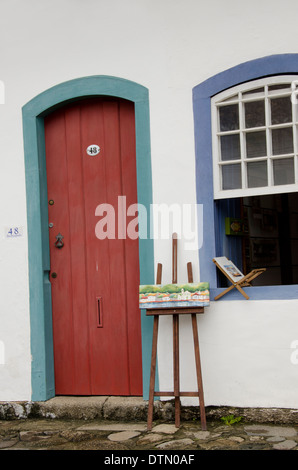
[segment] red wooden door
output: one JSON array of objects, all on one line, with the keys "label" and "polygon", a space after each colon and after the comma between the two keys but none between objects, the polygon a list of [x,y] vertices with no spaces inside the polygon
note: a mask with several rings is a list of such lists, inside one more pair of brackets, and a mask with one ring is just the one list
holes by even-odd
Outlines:
[{"label": "red wooden door", "polygon": [[[124,100],[102,99],[80,101],[51,113],[45,120],[45,133],[48,191],[49,235],[50,245],[54,349],[55,381],[56,394],[87,395],[142,395],[142,384],[140,312],[138,306],[139,266],[138,239],[117,237],[118,196],[126,196],[126,207],[137,202],[134,104]],[[97,239],[94,228],[100,219],[94,214],[99,204],[110,204],[115,210],[116,229],[115,238]],[[63,248],[55,247],[56,237],[60,233],[63,237]],[[87,153],[87,148],[91,145],[99,147],[99,153]]]}]

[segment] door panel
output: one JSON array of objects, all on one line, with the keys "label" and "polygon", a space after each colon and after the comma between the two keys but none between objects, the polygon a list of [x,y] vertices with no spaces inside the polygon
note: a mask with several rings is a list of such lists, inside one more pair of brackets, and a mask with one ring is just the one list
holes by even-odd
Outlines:
[{"label": "door panel", "polygon": [[[126,207],[137,202],[134,105],[126,100],[93,99],[81,101],[54,112],[45,119],[45,130],[48,188],[48,198],[55,203],[49,206],[49,223],[54,224],[50,231],[51,274],[58,273],[56,278],[51,277],[56,394],[91,395],[142,395],[141,339],[140,318],[138,303],[139,269],[138,239],[132,240],[117,235],[118,207],[118,196],[126,196]],[[95,235],[95,226],[99,219],[95,215],[95,209],[100,204],[111,204],[115,210],[116,228],[116,239],[98,239]],[[85,149],[93,143],[101,147],[98,155],[88,155]],[[56,249],[55,244],[57,233],[63,234],[64,247]]]}]

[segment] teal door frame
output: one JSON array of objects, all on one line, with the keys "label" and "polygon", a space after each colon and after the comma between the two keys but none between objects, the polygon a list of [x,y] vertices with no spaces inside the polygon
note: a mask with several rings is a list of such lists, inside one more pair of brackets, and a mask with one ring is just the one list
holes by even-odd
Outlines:
[{"label": "teal door frame", "polygon": [[[55,109],[72,101],[94,96],[111,96],[134,101],[135,109],[137,178],[138,202],[147,208],[147,218],[148,236],[139,240],[140,284],[149,284],[154,282],[154,256],[153,241],[150,235],[150,210],[152,202],[152,184],[149,111],[149,94],[146,88],[136,83],[121,78],[106,76],[91,76],[68,81],[50,88],[29,101],[22,109],[23,123],[27,210],[28,250],[31,354],[32,355],[31,370],[32,401],[43,401],[55,396],[53,343],[51,293],[51,285],[49,280],[50,264],[48,229],[48,211],[46,166],[44,132],[44,117]],[[142,309],[141,313],[142,335],[143,377],[143,399],[148,399],[153,320],[146,316]]]}]

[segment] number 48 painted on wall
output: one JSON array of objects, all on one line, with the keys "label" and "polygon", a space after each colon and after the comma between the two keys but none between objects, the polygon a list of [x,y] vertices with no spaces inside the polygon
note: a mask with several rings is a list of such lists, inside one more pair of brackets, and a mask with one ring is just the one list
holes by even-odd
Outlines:
[{"label": "number 48 painted on wall", "polygon": [[7,227],[5,230],[6,237],[9,238],[19,237],[23,235],[23,227],[17,226],[13,226],[15,227]]}]

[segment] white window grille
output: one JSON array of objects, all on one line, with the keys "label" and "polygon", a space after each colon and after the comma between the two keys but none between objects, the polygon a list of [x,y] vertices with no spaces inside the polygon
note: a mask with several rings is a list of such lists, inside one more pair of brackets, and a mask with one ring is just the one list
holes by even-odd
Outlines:
[{"label": "white window grille", "polygon": [[298,191],[298,110],[297,105],[298,75],[270,77],[246,83],[233,88],[228,89],[212,98],[212,114],[214,182],[214,199],[292,192]]}]

